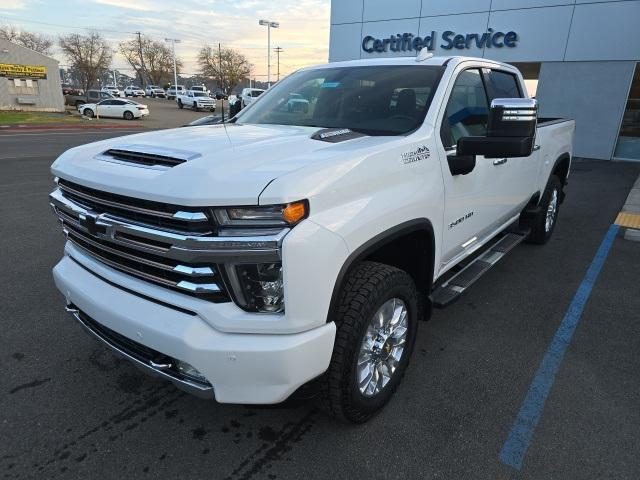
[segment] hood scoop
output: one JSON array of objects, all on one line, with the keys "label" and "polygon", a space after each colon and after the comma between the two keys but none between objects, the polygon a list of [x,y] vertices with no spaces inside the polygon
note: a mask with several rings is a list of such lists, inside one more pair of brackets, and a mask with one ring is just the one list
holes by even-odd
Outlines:
[{"label": "hood scoop", "polygon": [[100,160],[146,168],[162,169],[163,170],[168,169],[197,158],[202,154],[188,151],[150,145],[123,145],[108,150],[97,156]]}]

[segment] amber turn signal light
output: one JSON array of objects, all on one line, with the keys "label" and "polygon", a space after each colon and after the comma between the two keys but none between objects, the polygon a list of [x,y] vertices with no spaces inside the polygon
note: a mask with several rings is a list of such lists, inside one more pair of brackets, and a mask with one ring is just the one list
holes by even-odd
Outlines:
[{"label": "amber turn signal light", "polygon": [[284,208],[283,213],[283,217],[286,222],[290,224],[294,224],[305,218],[307,215],[307,207],[306,202],[300,201],[289,204]]}]

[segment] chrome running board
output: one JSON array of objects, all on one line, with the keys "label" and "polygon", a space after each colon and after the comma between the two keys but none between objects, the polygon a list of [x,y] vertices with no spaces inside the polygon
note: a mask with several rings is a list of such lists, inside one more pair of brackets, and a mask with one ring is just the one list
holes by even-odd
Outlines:
[{"label": "chrome running board", "polygon": [[492,244],[482,253],[469,263],[453,276],[434,289],[431,295],[432,305],[437,308],[443,308],[453,303],[474,283],[509,252],[528,237],[529,231],[508,231],[503,234],[498,236],[496,241]]}]

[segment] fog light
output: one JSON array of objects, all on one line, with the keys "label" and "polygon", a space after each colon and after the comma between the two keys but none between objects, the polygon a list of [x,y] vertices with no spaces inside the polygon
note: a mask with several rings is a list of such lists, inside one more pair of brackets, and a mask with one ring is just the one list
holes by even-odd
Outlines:
[{"label": "fog light", "polygon": [[194,367],[188,363],[176,359],[176,366],[177,370],[181,375],[185,376],[202,383],[208,383],[207,378],[202,374]]},{"label": "fog light", "polygon": [[246,302],[246,306],[249,310],[274,313],[284,311],[284,292],[282,274],[282,263],[275,263],[237,265],[238,276],[241,284]]}]

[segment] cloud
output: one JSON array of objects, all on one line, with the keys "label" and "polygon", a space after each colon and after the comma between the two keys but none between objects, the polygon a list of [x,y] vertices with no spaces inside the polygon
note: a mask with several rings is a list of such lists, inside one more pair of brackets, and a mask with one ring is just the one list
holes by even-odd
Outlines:
[{"label": "cloud", "polygon": [[139,0],[94,0],[94,2],[99,4],[126,9],[140,11],[150,11],[154,8],[152,4]]},{"label": "cloud", "polygon": [[27,1],[25,0],[3,0],[2,5],[0,5],[0,11],[3,10],[24,10],[27,6]]}]

